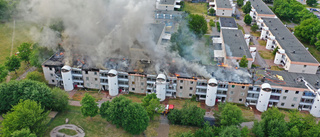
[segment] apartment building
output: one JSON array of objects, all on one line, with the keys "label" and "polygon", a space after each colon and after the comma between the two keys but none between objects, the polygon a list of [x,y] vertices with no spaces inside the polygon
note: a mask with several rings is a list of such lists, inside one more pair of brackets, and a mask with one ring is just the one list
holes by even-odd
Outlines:
[{"label": "apartment building", "polygon": [[181,0],[156,0],[156,9],[158,10],[173,11],[173,10],[181,8],[180,4]]},{"label": "apartment building", "polygon": [[267,40],[266,49],[272,50],[276,48],[277,47],[279,48],[275,56],[274,63],[283,66],[283,68],[289,72],[316,74],[317,71],[319,67],[319,63],[310,53],[298,39],[290,32],[278,18],[259,18],[259,22],[258,24],[262,29],[261,35],[260,38],[266,40]]},{"label": "apartment building", "polygon": [[244,4],[248,1],[250,1],[252,9],[251,10],[249,15],[253,18],[252,19],[253,22],[259,20],[257,19],[261,17],[276,18],[276,16],[268,6],[261,0],[245,0],[244,3]]},{"label": "apartment building", "polygon": [[210,7],[210,8],[214,8],[216,12],[216,16],[220,16],[231,17],[235,12],[235,5],[232,0],[214,0],[216,1],[212,2],[209,3]]}]

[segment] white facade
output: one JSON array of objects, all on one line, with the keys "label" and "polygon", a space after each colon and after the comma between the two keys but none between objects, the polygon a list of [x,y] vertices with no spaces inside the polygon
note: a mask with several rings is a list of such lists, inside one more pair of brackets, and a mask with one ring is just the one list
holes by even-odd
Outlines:
[{"label": "white facade", "polygon": [[112,69],[112,70],[109,71],[108,76],[109,93],[110,96],[117,96],[119,92],[118,78],[117,75],[118,74],[117,71]]},{"label": "white facade", "polygon": [[314,94],[316,94],[316,98],[315,96],[314,102],[310,111],[310,114],[316,117],[320,117],[320,94],[319,96],[320,89]]},{"label": "white facade", "polygon": [[63,81],[64,90],[66,91],[70,91],[74,89],[72,77],[71,68],[70,66],[65,65],[65,66],[61,68],[61,72]]},{"label": "white facade", "polygon": [[275,37],[273,36],[269,36],[267,40],[266,47],[266,49],[270,50],[275,48],[275,44],[276,46],[275,41]]},{"label": "white facade", "polygon": [[260,39],[266,39],[267,33],[267,31],[270,29],[267,27],[262,27],[262,29]]},{"label": "white facade", "polygon": [[217,92],[217,80],[214,78],[210,78],[212,79],[209,79],[207,87],[207,90],[205,103],[206,105],[211,107],[215,105],[216,96]]},{"label": "white facade", "polygon": [[156,85],[155,83],[156,87],[156,92],[157,98],[161,99],[160,100],[160,101],[164,101],[166,97],[166,76],[163,74],[159,74],[157,78],[156,79]]},{"label": "white facade", "polygon": [[257,52],[256,47],[250,47],[250,52],[253,59],[252,62],[256,61],[255,60],[256,54]]},{"label": "white facade", "polygon": [[265,83],[261,85],[261,89],[259,95],[258,101],[257,102],[256,109],[261,112],[262,112],[266,111],[268,107],[269,101],[271,94],[271,88],[270,84],[266,83]]},{"label": "white facade", "polygon": [[281,60],[283,59],[283,56],[285,56],[285,50],[283,49],[278,49],[278,51],[276,53],[274,61],[275,64],[281,64]]},{"label": "white facade", "polygon": [[245,34],[244,36],[247,46],[249,46],[250,42],[250,34]]}]

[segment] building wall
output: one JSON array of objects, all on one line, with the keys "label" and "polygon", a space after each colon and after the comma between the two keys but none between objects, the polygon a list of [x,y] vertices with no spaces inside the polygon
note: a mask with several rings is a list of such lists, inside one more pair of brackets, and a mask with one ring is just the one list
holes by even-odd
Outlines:
[{"label": "building wall", "polygon": [[239,84],[229,84],[228,88],[227,97],[226,101],[229,102],[237,103],[242,104],[244,104],[245,103],[248,92],[248,89],[249,85]]},{"label": "building wall", "polygon": [[170,5],[158,4],[157,8],[158,10],[162,10],[173,11],[174,9],[174,5]]},{"label": "building wall", "polygon": [[84,87],[94,89],[99,89],[101,88],[100,79],[99,71],[90,71],[82,70],[83,79],[84,83]]},{"label": "building wall", "polygon": [[48,84],[55,85],[57,84],[57,81],[55,75],[55,68],[51,67],[48,67],[42,66],[43,71],[44,75],[45,78],[48,83]]},{"label": "building wall", "polygon": [[231,17],[232,15],[232,8],[228,9],[230,8],[226,9],[228,8],[223,9],[217,8],[216,12],[216,16],[220,16]]},{"label": "building wall", "polygon": [[177,97],[186,98],[191,98],[193,94],[194,96],[195,94],[197,81],[192,79],[189,79],[177,78],[177,88],[176,86],[177,91],[176,93]]},{"label": "building wall", "polygon": [[145,94],[147,90],[147,78],[143,75],[134,74],[130,74],[128,75],[129,83],[129,91],[135,93],[141,94]]},{"label": "building wall", "polygon": [[[298,91],[286,90],[282,90],[282,93],[280,97],[279,102],[277,105],[277,107],[281,108],[292,109],[297,109],[299,105],[301,98],[303,94],[303,91]],[[296,93],[297,91],[297,95]],[[293,105],[295,106],[292,106]]]},{"label": "building wall", "polygon": [[315,74],[316,74],[318,67],[319,66],[304,65],[292,64],[292,62],[288,70],[288,72],[302,73]]}]

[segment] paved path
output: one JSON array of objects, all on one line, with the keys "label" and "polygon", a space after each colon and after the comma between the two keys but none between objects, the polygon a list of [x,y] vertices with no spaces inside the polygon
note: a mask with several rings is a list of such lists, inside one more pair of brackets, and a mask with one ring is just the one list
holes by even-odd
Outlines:
[{"label": "paved path", "polygon": [[169,136],[169,127],[170,129],[169,121],[166,116],[162,115],[160,117],[160,123],[158,128],[156,129],[155,129],[158,134],[158,136],[156,137],[165,137]]},{"label": "paved path", "polygon": [[16,80],[20,80],[24,79],[29,72],[32,72],[36,70],[36,67],[32,67],[30,68],[23,73],[23,74],[19,76]]},{"label": "paved path", "polygon": [[[85,133],[83,129],[76,126],[77,125],[70,124],[66,124],[64,125],[63,125],[56,127],[50,132],[50,136],[53,137],[61,136],[68,137],[84,137],[85,135]],[[63,133],[61,133],[58,131],[62,129],[69,129],[73,130],[77,132],[77,134],[73,136],[66,135]]]},{"label": "paved path", "polygon": [[254,122],[252,121],[250,122],[245,122],[241,123],[241,126],[242,128],[246,126],[250,129],[254,128],[253,127]]}]

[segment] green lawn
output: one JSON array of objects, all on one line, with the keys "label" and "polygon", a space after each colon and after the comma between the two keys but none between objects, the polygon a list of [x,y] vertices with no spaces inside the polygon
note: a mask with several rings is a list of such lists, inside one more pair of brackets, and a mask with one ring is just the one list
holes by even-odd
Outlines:
[{"label": "green lawn", "polygon": [[258,40],[259,44],[262,46],[266,46],[266,43],[268,43],[264,40]]},{"label": "green lawn", "polygon": [[142,98],[146,96],[141,94],[128,93],[130,94],[126,94],[122,95],[129,99],[133,101],[132,102],[142,103],[142,101],[140,100],[144,99]]},{"label": "green lawn", "polygon": [[28,69],[30,68],[28,66],[27,68],[27,63],[23,62],[21,62],[21,66],[20,67],[17,71],[17,73],[16,75],[14,71],[10,72],[11,80],[15,80],[16,79],[21,75]]},{"label": "green lawn", "polygon": [[179,135],[180,134],[187,132],[189,132],[189,131],[193,133],[198,129],[200,128],[196,127],[188,126],[174,125],[170,125],[169,132],[169,137],[175,137]]},{"label": "green lawn", "polygon": [[259,37],[260,37],[261,33],[262,32],[250,32],[252,36]]},{"label": "green lawn", "polygon": [[271,70],[280,71],[284,70],[284,69],[277,66],[271,66]]},{"label": "green lawn", "polygon": [[[169,104],[173,104],[175,109],[181,109],[187,100],[188,101],[190,100],[188,99],[170,99],[169,102]],[[191,100],[191,104],[194,104],[198,106],[199,108],[200,106],[200,102],[192,101]]]},{"label": "green lawn", "polygon": [[65,121],[67,117],[69,120],[69,124],[73,124],[82,127],[87,137],[97,137],[106,136],[110,137],[119,136],[125,137],[132,136],[132,135],[128,133],[121,128],[116,128],[116,126],[108,122],[99,115],[96,116],[91,119],[88,117],[86,118],[82,116],[80,111],[80,107],[70,106],[68,111],[58,113],[54,120],[52,120],[47,129],[45,136],[49,137],[50,132],[54,127],[65,124]]},{"label": "green lawn", "polygon": [[[13,23],[14,22],[9,22],[5,23],[0,23],[0,50],[0,64],[3,64],[7,56],[10,56],[12,41]],[[23,23],[25,22],[16,21],[15,31],[15,35],[13,45],[13,54],[17,52],[17,48],[21,43],[26,42],[32,42],[32,38],[29,31],[31,27],[31,25],[29,24]]]},{"label": "green lawn", "polygon": [[273,59],[274,57],[274,55],[269,51],[262,50],[258,51],[260,55],[263,59]]},{"label": "green lawn", "polygon": [[242,110],[242,114],[244,118],[244,121],[247,122],[254,121],[255,119],[254,113],[253,110],[251,110],[248,108],[242,105],[236,105]]},{"label": "green lawn", "polygon": [[238,28],[241,30],[242,30],[243,34],[245,34],[244,28],[240,25],[237,23]]},{"label": "green lawn", "polygon": [[74,130],[68,129],[62,129],[58,131],[61,133],[63,133],[67,135],[73,136],[77,134],[78,133]]},{"label": "green lawn", "polygon": [[202,14],[200,15],[204,14],[207,14],[207,7],[206,3],[197,3],[185,2],[185,5],[184,10],[190,12],[192,14]]}]

